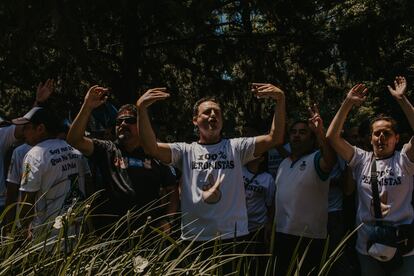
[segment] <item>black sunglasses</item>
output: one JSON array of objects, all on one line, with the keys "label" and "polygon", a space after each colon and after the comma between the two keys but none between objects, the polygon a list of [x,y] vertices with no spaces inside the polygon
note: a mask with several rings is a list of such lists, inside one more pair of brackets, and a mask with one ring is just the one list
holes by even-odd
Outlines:
[{"label": "black sunglasses", "polygon": [[136,124],[137,122],[137,118],[135,117],[129,117],[125,118],[118,118],[116,119],[116,123],[117,125],[121,125],[124,121],[127,124]]}]

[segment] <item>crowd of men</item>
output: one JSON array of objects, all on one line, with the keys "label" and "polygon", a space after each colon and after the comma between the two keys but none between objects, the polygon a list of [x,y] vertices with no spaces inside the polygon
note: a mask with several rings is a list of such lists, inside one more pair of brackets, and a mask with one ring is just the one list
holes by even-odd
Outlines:
[{"label": "crowd of men", "polygon": [[[124,105],[106,121],[114,122],[105,126],[110,130],[101,135],[88,134],[88,127],[94,119],[94,112],[107,105],[109,90],[98,85],[90,87],[84,99],[83,105],[71,124],[58,118],[55,112],[43,104],[53,92],[54,84],[52,80],[38,86],[34,107],[25,115],[0,128],[0,152],[3,162],[8,151],[15,147],[8,165],[2,164],[0,170],[7,169],[6,178],[0,177],[0,187],[3,191],[0,204],[6,212],[3,223],[3,235],[7,235],[16,227],[21,227],[28,240],[41,236],[56,218],[98,190],[94,203],[93,231],[98,236],[104,236],[118,220],[132,210],[139,214],[131,225],[135,230],[147,222],[169,234],[177,213],[181,214],[181,239],[199,245],[220,239],[223,244],[251,240],[256,242],[252,250],[256,253],[272,253],[276,262],[275,275],[285,275],[291,266],[298,267],[303,275],[317,273],[327,245],[331,254],[345,236],[347,224],[344,196],[355,193],[355,200],[350,204],[355,210],[353,230],[358,225],[355,255],[346,250],[330,270],[340,275],[349,275],[360,269],[361,275],[385,275],[391,271],[392,275],[414,275],[414,247],[403,253],[397,265],[389,266],[386,249],[370,243],[370,229],[381,224],[393,226],[408,225],[408,243],[413,243],[414,227],[413,192],[414,158],[413,138],[406,141],[401,151],[397,151],[400,136],[395,120],[385,116],[376,117],[369,125],[370,135],[361,134],[368,128],[342,130],[347,117],[353,106],[362,105],[368,90],[364,84],[357,84],[348,93],[326,133],[323,121],[316,105],[309,108],[309,118],[295,122],[286,129],[285,93],[277,86],[266,83],[253,83],[250,90],[258,99],[267,98],[275,102],[274,117],[267,133],[258,136],[256,131],[246,133],[246,137],[228,139],[222,136],[223,115],[220,103],[215,97],[202,98],[194,104],[192,121],[197,130],[197,140],[191,143],[158,141],[147,112],[150,106],[169,97],[167,89],[162,87],[147,90],[134,104]],[[414,108],[406,97],[407,85],[405,78],[398,76],[388,89],[401,108],[414,130]],[[126,237],[129,233],[120,227],[115,234]],[[163,208],[151,208],[151,203],[158,200]]]}]

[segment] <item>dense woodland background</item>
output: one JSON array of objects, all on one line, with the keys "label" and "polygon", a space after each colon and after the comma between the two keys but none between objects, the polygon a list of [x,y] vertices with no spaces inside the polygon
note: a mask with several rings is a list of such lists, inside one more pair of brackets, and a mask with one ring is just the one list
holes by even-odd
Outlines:
[{"label": "dense woodland background", "polygon": [[8,117],[22,116],[32,104],[37,84],[51,77],[58,81],[57,90],[52,100],[61,114],[76,114],[89,85],[98,84],[110,87],[112,91],[111,102],[116,106],[125,103],[133,103],[147,88],[167,86],[173,96],[166,101],[155,105],[150,109],[155,122],[166,126],[180,140],[190,135],[193,129],[191,123],[192,104],[201,96],[214,95],[222,100],[225,118],[225,134],[229,136],[238,135],[240,127],[253,124],[258,127],[267,127],[273,108],[270,102],[254,99],[249,90],[249,82],[271,82],[286,91],[290,121],[305,115],[307,104],[318,102],[327,127],[349,88],[357,82],[364,82],[370,86],[370,96],[366,103],[354,113],[350,122],[356,124],[376,113],[392,114],[399,119],[403,117],[399,107],[389,95],[386,87],[398,73],[407,76],[410,89],[414,86],[414,0],[353,0],[345,1],[317,0],[311,1],[267,0],[261,1],[175,0],[35,0],[0,0],[0,115]]}]

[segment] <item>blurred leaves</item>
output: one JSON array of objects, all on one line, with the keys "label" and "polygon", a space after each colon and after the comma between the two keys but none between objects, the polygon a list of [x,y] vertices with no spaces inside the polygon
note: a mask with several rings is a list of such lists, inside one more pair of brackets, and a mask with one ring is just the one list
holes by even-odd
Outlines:
[{"label": "blurred leaves", "polygon": [[406,0],[290,1],[283,0],[227,1],[220,0],[180,1],[176,0],[142,1],[127,0],[117,1],[68,0],[62,1],[17,1],[5,0],[0,3],[0,93],[0,114],[14,117],[22,115],[31,105],[37,83],[51,77],[58,79],[58,91],[53,99],[61,112],[75,114],[78,110],[88,86],[97,83],[110,87],[113,95],[111,101],[116,105],[135,102],[139,95],[151,87],[167,86],[173,95],[168,101],[154,105],[151,110],[156,124],[165,124],[180,140],[189,138],[192,133],[191,112],[193,103],[202,96],[213,95],[221,99],[226,118],[225,133],[231,137],[242,125],[251,124],[266,130],[272,111],[272,104],[254,99],[250,94],[249,82],[271,82],[281,87],[287,94],[289,119],[306,115],[306,106],[314,102],[318,102],[326,123],[333,117],[348,88],[357,82],[370,83],[370,95],[366,104],[352,120],[356,123],[368,114],[389,112],[399,119],[403,117],[398,107],[389,96],[386,87],[398,73],[406,75],[410,84],[414,82],[414,47],[412,38],[414,33],[414,2]]}]

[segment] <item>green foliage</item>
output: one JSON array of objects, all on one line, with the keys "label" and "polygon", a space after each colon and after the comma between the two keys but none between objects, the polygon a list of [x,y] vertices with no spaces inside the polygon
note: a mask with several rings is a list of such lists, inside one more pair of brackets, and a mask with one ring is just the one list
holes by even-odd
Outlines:
[{"label": "green foliage", "polygon": [[413,83],[414,55],[413,33],[414,29],[412,13],[414,3],[408,0],[378,1],[369,0],[327,1],[246,1],[189,1],[165,0],[157,1],[111,0],[93,1],[76,0],[70,1],[16,1],[6,0],[0,2],[0,94],[0,113],[12,117],[22,115],[31,104],[37,83],[51,77],[58,79],[58,91],[53,100],[61,111],[76,113],[89,86],[96,83],[110,87],[113,94],[112,100],[116,105],[135,102],[141,92],[151,87],[168,86],[173,96],[166,103],[156,104],[152,109],[154,119],[168,125],[169,130],[176,133],[177,139],[185,139],[191,135],[191,106],[199,97],[213,94],[223,101],[226,119],[225,131],[230,137],[243,125],[252,124],[265,128],[270,117],[271,106],[256,100],[250,95],[248,83],[253,82],[271,82],[283,88],[287,94],[289,118],[306,115],[306,106],[313,102],[318,102],[326,122],[332,118],[346,92],[354,83],[362,81],[370,84],[370,98],[353,120],[356,124],[367,115],[386,111],[402,118],[399,108],[390,99],[385,87],[397,73],[406,75],[409,83]]}]

